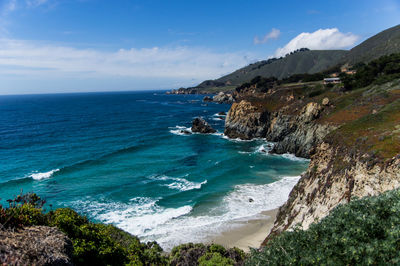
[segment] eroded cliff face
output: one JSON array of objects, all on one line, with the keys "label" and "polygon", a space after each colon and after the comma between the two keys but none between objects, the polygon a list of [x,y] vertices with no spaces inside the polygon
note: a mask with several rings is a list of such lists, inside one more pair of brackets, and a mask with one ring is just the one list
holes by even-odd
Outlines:
[{"label": "eroded cliff face", "polygon": [[243,100],[239,103],[234,103],[231,108],[226,118],[225,125],[225,135],[231,138],[251,139],[254,138],[265,138],[269,141],[276,142],[272,152],[281,154],[289,152],[301,157],[309,158],[310,151],[312,147],[321,142],[326,135],[335,128],[333,125],[320,123],[316,122],[324,108],[323,106],[315,102],[311,102],[302,107],[297,113],[292,114],[287,112],[287,108],[282,108],[277,111],[271,112],[264,110],[248,101]]},{"label": "eroded cliff face", "polygon": [[306,230],[311,224],[318,221],[329,214],[330,211],[338,205],[349,202],[352,198],[376,195],[388,190],[390,190],[400,187],[400,154],[383,163],[379,163],[369,154],[365,154],[353,152],[348,148],[339,146],[333,146],[323,141],[316,149],[313,155],[308,169],[290,193],[288,201],[280,208],[273,228],[269,236],[263,243],[265,245],[268,240],[273,236],[285,230],[290,229],[297,225]]},{"label": "eroded cliff face", "polygon": [[254,138],[261,138],[266,136],[268,126],[269,116],[270,114],[257,107],[248,101],[243,100],[239,103],[233,103],[226,117],[225,124],[225,128],[224,132],[228,137],[233,138],[238,138],[242,139],[247,140]]},{"label": "eroded cliff face", "polygon": [[357,90],[346,92],[339,90],[308,91],[303,87],[275,87],[261,94],[256,91],[245,91],[237,94],[235,98],[243,100],[233,105],[226,118],[225,134],[229,137],[247,139],[259,137],[275,143],[272,153],[293,153],[299,157],[311,158],[310,165],[290,194],[288,200],[279,210],[273,229],[263,244],[276,235],[297,225],[304,229],[328,215],[337,205],[346,203],[355,197],[371,196],[400,187],[400,86],[398,82],[391,82],[383,85],[373,85]]}]

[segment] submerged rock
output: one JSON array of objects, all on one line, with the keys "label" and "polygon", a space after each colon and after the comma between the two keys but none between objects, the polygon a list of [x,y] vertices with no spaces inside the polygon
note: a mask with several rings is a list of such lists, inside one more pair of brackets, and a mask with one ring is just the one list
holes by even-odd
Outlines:
[{"label": "submerged rock", "polygon": [[192,134],[190,131],[186,130],[180,130],[180,132],[181,134],[190,135]]},{"label": "submerged rock", "polygon": [[192,123],[192,129],[191,127],[192,132],[205,133],[214,133],[217,131],[211,127],[204,119],[200,118],[195,118]]},{"label": "submerged rock", "polygon": [[213,100],[210,96],[206,96],[203,98],[203,102],[212,102]]}]

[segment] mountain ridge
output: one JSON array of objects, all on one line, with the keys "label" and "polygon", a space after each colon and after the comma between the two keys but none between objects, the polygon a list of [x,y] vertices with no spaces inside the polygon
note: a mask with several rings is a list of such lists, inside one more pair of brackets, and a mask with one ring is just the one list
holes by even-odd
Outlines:
[{"label": "mountain ridge", "polygon": [[273,77],[280,79],[288,77],[295,74],[313,74],[341,65],[354,65],[358,63],[367,63],[382,56],[400,52],[400,25],[397,25],[376,34],[349,50],[310,50],[306,48],[302,48],[289,54],[284,57],[259,61],[241,68],[229,74],[213,80],[207,80],[193,87],[187,89],[194,89],[201,93],[232,90],[235,87],[249,81],[257,76],[266,77],[266,78]]}]

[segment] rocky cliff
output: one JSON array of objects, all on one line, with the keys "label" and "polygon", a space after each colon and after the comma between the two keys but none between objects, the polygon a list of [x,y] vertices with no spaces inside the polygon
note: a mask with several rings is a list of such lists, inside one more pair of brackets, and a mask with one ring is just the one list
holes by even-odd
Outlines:
[{"label": "rocky cliff", "polygon": [[265,137],[267,132],[269,117],[270,114],[257,107],[250,102],[244,100],[239,103],[233,103],[226,117],[225,122],[225,127],[224,134],[231,138],[238,138],[242,139],[247,140],[254,138],[258,138]]},{"label": "rocky cliff", "polygon": [[[270,233],[270,237],[295,226],[299,226],[304,229],[308,228],[310,224],[320,220],[329,214],[330,211],[340,204],[346,203],[355,197],[359,198],[367,196],[377,195],[385,191],[394,189],[400,187],[400,156],[398,155],[388,160],[383,164],[374,163],[374,159],[371,154],[353,153],[344,147],[336,147],[324,142],[319,145],[313,155],[308,169],[291,192],[288,200],[279,210],[278,215],[273,228]],[[268,242],[268,237],[264,243]]]},{"label": "rocky cliff", "polygon": [[277,111],[272,111],[264,110],[248,101],[242,100],[239,104],[234,103],[231,108],[226,118],[225,129],[225,135],[231,138],[251,139],[254,138],[265,138],[269,141],[275,142],[273,152],[281,154],[288,152],[301,157],[309,158],[309,153],[312,147],[319,143],[327,134],[335,128],[335,125],[316,123],[324,107],[316,102],[310,102],[302,107],[297,113],[291,114],[288,113],[288,108],[282,108]]},{"label": "rocky cliff", "polygon": [[298,156],[311,158],[310,165],[290,194],[288,201],[280,208],[273,229],[264,244],[275,235],[287,229],[291,229],[297,225],[304,229],[328,215],[337,205],[349,202],[352,198],[376,195],[400,187],[400,84],[398,79],[394,81],[379,85],[372,85],[352,91],[344,91],[339,88],[317,90],[317,86],[297,88],[289,87],[281,87],[270,89],[265,93],[241,95],[237,95],[238,103],[233,104],[226,118],[225,133],[228,137],[247,139],[259,137],[275,143],[272,153],[293,153]]}]

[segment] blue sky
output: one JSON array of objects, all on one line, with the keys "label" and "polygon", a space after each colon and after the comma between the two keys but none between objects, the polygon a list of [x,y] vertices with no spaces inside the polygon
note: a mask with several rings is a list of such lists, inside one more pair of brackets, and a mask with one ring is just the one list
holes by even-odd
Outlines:
[{"label": "blue sky", "polygon": [[147,1],[65,0],[0,0],[0,94],[101,91],[152,89],[165,89],[194,85],[206,79],[217,78],[249,63],[273,56],[280,56],[296,48],[305,47],[313,49],[348,49],[376,33],[400,23],[400,0],[387,0],[285,1],[215,1]]}]

